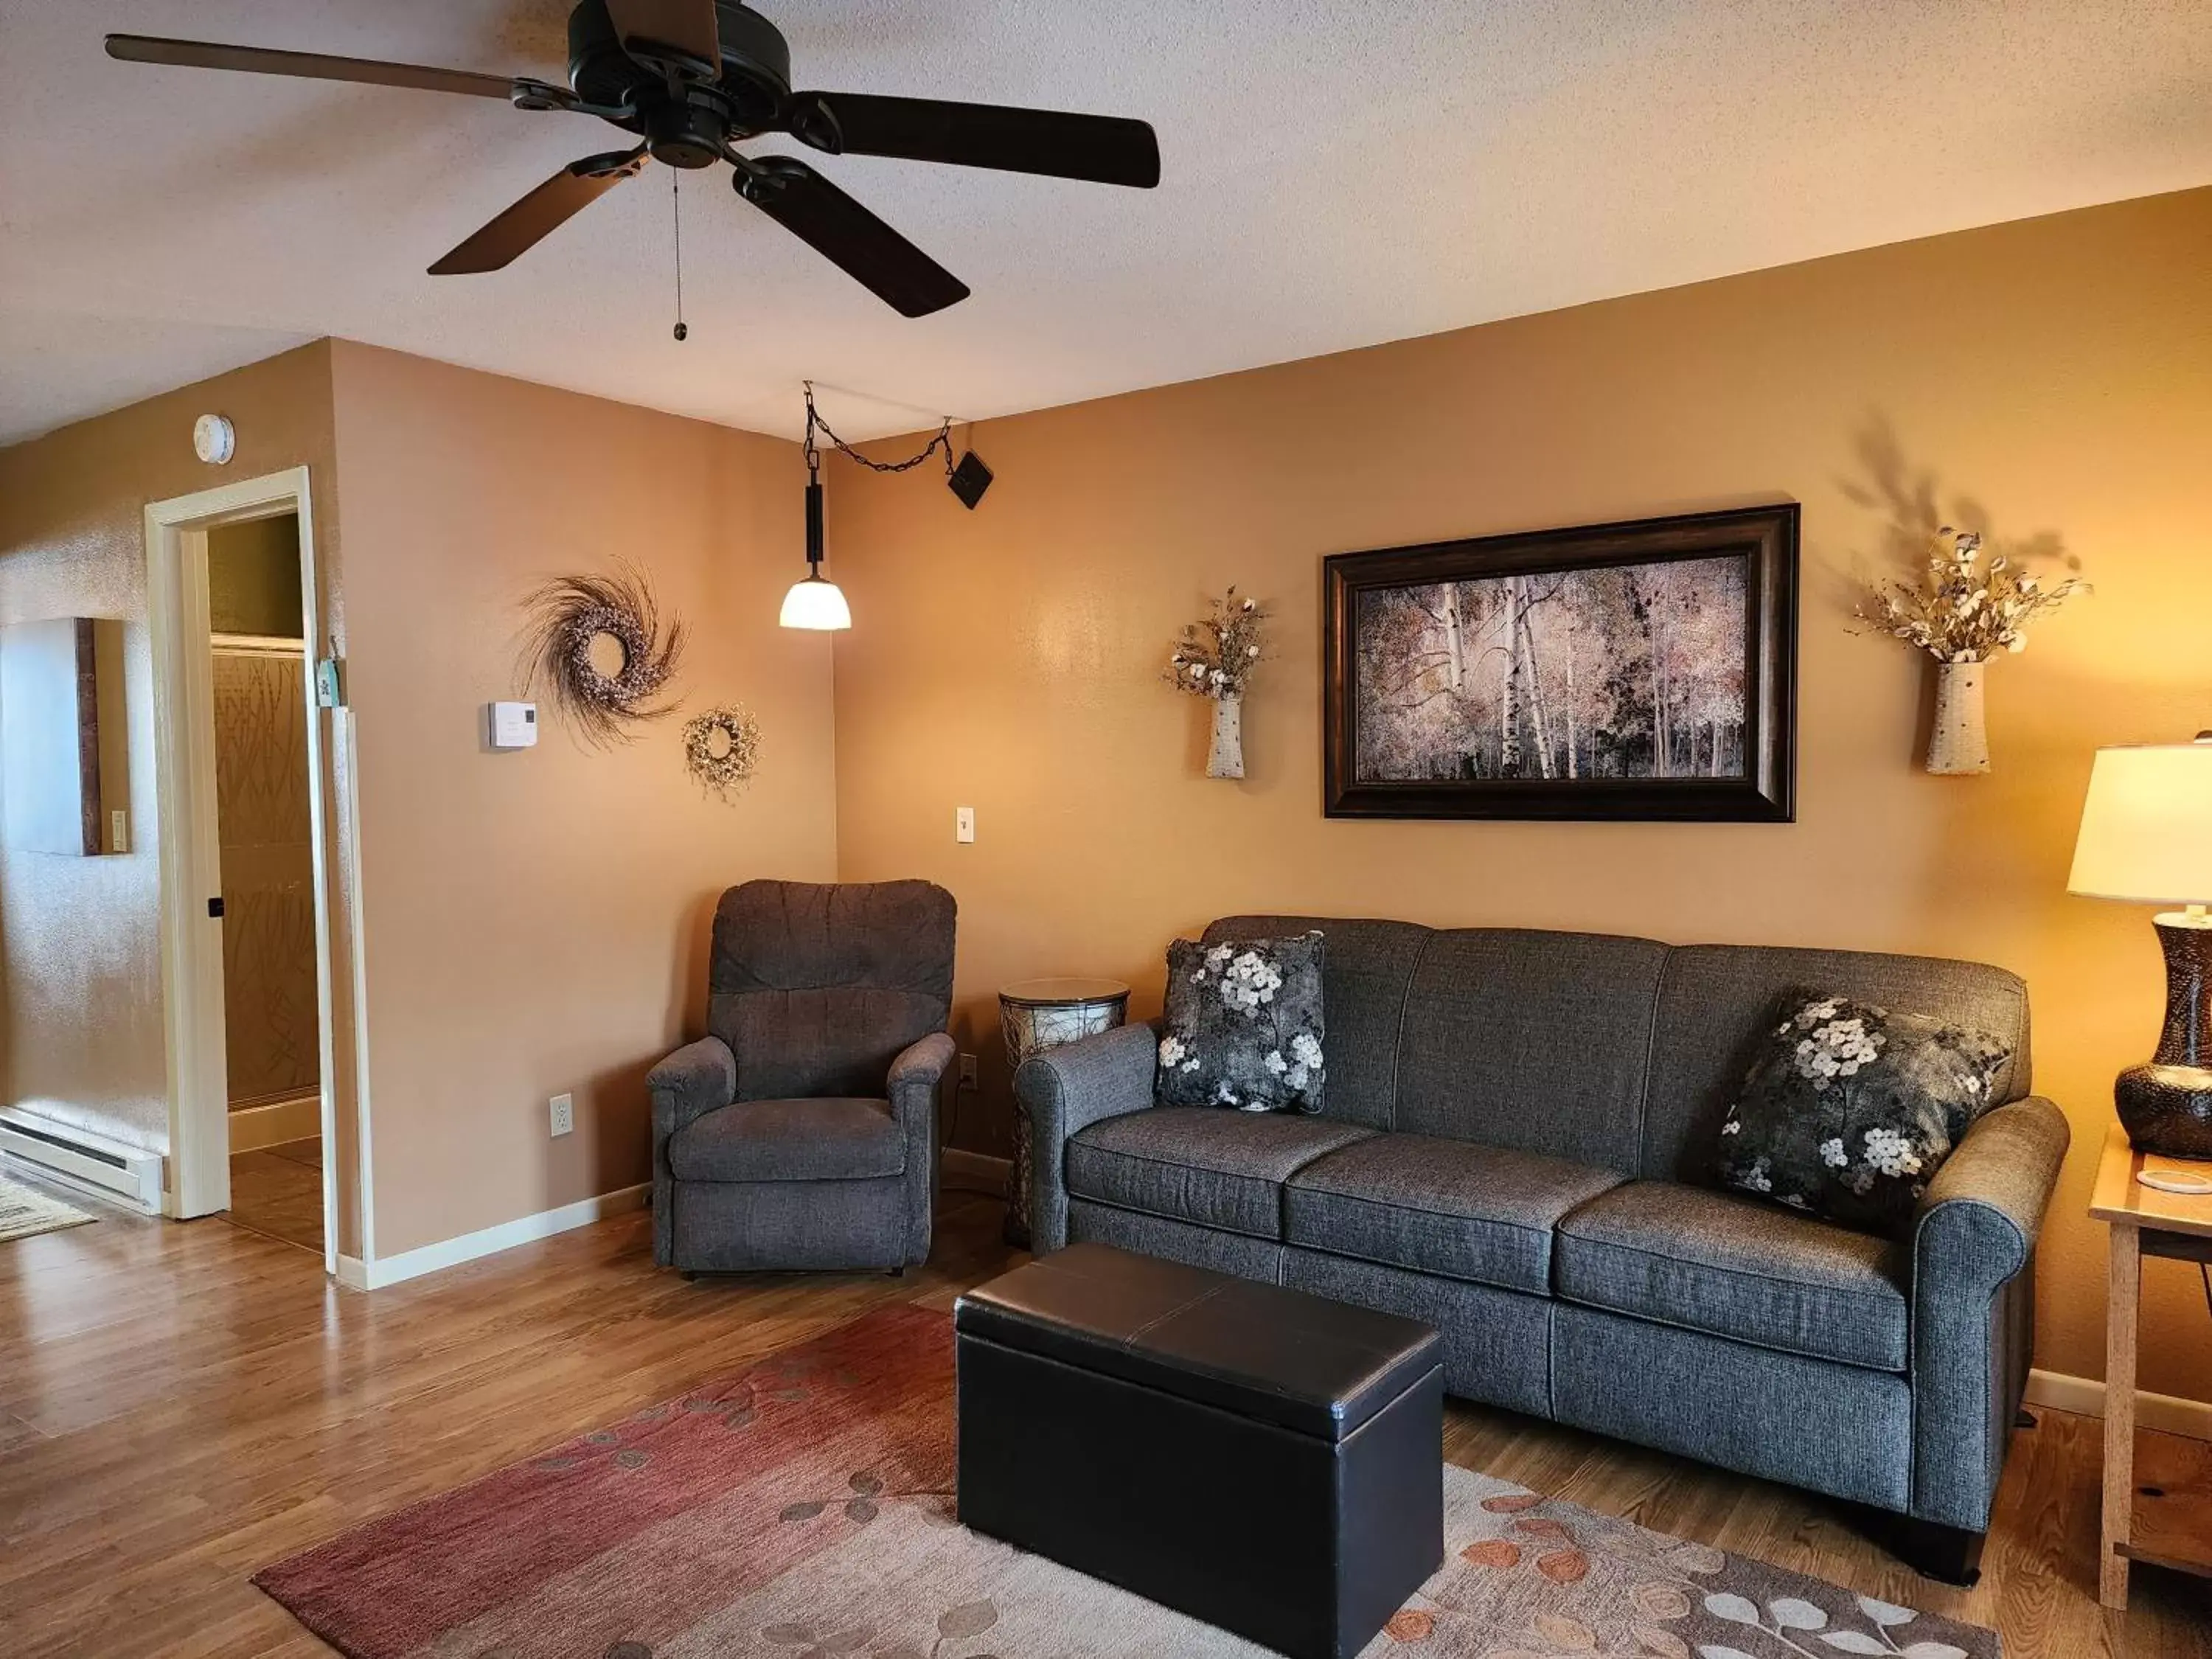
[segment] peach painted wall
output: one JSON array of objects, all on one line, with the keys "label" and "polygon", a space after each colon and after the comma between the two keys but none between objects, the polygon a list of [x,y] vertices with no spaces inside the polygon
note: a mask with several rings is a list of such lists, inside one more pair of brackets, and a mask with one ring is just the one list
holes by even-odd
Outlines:
[{"label": "peach painted wall", "polygon": [[[377,1253],[381,1257],[628,1186],[649,1174],[644,1074],[662,1054],[702,1028],[707,928],[720,890],[751,877],[832,879],[836,836],[830,642],[775,626],[780,595],[801,568],[803,468],[793,444],[341,342],[331,347],[352,702],[358,732]],[[665,613],[684,620],[690,640],[679,683],[682,712],[610,753],[583,749],[541,698],[544,734],[534,750],[490,753],[482,735],[484,703],[521,693],[516,659],[521,598],[547,576],[603,569],[624,556],[649,572]],[[761,775],[733,805],[705,799],[684,770],[678,733],[683,714],[726,699],[750,706],[765,731]],[[575,1095],[574,1133],[549,1138],[548,1097]]]},{"label": "peach painted wall", "polygon": [[[1221,912],[1266,908],[1942,953],[2003,963],[2031,981],[2039,1086],[2068,1109],[2076,1142],[2044,1238],[2039,1364],[2089,1376],[2101,1372],[2103,1232],[2083,1214],[2117,1069],[2148,1054],[2161,1013],[2161,975],[2146,911],[2068,897],[2063,884],[2092,751],[2099,744],[2183,738],[2212,723],[2212,191],[2199,191],[1949,236],[987,423],[974,436],[999,480],[973,515],[923,477],[873,477],[841,462],[830,478],[830,564],[856,616],[836,649],[841,877],[927,876],[950,887],[962,908],[957,1030],[987,1069],[958,1130],[962,1145],[1002,1151],[1009,1109],[992,993],[1022,975],[1103,972],[1131,980],[1139,1016],[1158,1009],[1165,942]],[[1320,560],[1334,551],[1779,500],[1804,503],[1800,811],[1793,826],[1346,822],[1322,817],[1318,710]],[[1993,776],[1937,780],[1917,769],[1929,675],[1901,645],[1848,631],[1852,568],[1886,568],[1933,515],[2015,539],[2050,532],[2080,556],[2098,590],[1992,671]],[[1274,605],[1278,648],[1246,706],[1247,781],[1205,781],[1203,707],[1158,682],[1176,629],[1231,581]],[[2204,1397],[2212,1340],[2192,1271],[2155,1261],[2147,1270],[2145,1386]],[[954,806],[978,809],[976,844],[953,843]]]},{"label": "peach painted wall", "polygon": [[[73,614],[124,621],[131,833],[129,854],[80,860],[0,851],[0,975],[4,975],[4,1042],[9,1101],[161,1151],[168,1141],[161,1013],[151,657],[147,621],[143,506],[303,464],[309,468],[325,567],[335,568],[329,349],[320,342],[0,450],[0,623]],[[194,416],[210,410],[228,414],[238,433],[237,454],[223,469],[198,462],[190,438]]]}]

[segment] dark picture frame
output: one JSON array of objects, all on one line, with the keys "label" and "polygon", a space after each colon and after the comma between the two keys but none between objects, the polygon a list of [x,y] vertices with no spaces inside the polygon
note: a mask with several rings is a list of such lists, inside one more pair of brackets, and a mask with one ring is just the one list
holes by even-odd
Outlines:
[{"label": "dark picture frame", "polygon": [[[1794,816],[1800,507],[1790,503],[1332,555],[1323,562],[1324,811],[1334,817],[1792,822]],[[1565,668],[1547,667],[1540,651],[1545,640]]]}]

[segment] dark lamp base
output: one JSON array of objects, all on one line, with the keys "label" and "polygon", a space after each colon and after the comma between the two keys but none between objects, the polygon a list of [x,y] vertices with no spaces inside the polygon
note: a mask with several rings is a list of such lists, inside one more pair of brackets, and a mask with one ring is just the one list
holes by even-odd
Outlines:
[{"label": "dark lamp base", "polygon": [[2114,1086],[2117,1113],[2135,1149],[2175,1158],[2212,1161],[2212,1070],[2199,1066],[2151,1064],[2132,1067],[2120,1073]]},{"label": "dark lamp base", "polygon": [[2164,1026],[2153,1063],[2123,1071],[2114,1086],[2118,1115],[2136,1150],[2173,1158],[2212,1161],[2212,926],[2200,913],[2162,915],[2154,919],[2167,970],[2167,1004]]}]

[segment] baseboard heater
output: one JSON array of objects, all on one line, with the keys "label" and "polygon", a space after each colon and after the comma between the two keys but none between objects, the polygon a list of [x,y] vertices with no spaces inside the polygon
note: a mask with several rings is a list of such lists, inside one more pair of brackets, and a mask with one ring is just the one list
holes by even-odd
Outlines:
[{"label": "baseboard heater", "polygon": [[161,1155],[128,1146],[84,1130],[28,1115],[11,1109],[0,1109],[0,1152],[39,1166],[43,1173],[62,1182],[120,1200],[150,1214],[162,1213],[163,1160]]}]

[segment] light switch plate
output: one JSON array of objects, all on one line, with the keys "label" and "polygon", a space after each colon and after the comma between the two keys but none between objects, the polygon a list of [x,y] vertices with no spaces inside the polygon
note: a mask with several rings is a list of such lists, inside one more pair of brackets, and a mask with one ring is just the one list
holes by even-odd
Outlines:
[{"label": "light switch plate", "polygon": [[573,1095],[565,1092],[551,1097],[550,1103],[550,1135],[556,1138],[570,1133],[574,1127]]},{"label": "light switch plate", "polygon": [[129,851],[128,823],[127,811],[122,808],[111,811],[111,853],[125,854]]},{"label": "light switch plate", "polygon": [[976,840],[975,808],[969,806],[960,806],[956,809],[956,842],[959,843],[972,843]]}]

